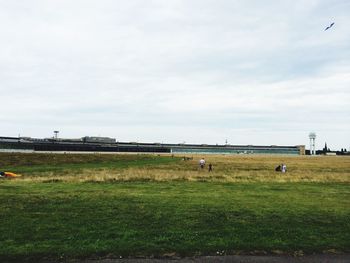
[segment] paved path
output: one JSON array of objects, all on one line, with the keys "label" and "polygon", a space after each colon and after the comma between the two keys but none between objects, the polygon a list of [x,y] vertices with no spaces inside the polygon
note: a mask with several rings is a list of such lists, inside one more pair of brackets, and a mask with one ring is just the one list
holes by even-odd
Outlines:
[{"label": "paved path", "polygon": [[327,255],[323,254],[321,255],[311,255],[298,257],[286,256],[252,256],[242,255],[220,256],[210,256],[191,258],[183,258],[179,259],[175,258],[169,259],[141,259],[143,258],[135,259],[114,259],[92,260],[88,260],[77,262],[80,263],[145,263],[200,263],[242,263],[305,263],[350,263],[350,254],[334,255]]}]

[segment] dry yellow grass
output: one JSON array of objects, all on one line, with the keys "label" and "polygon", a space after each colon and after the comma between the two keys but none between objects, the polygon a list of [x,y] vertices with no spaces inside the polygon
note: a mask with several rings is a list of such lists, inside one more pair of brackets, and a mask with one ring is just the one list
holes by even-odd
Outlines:
[{"label": "dry yellow grass", "polygon": [[[41,173],[40,177],[31,176],[21,178],[21,180],[28,181],[58,181],[81,182],[93,181],[97,182],[120,181],[200,181],[227,182],[327,182],[350,183],[350,157],[332,156],[270,156],[246,155],[224,156],[220,155],[204,156],[208,164],[213,163],[213,171],[209,173],[207,169],[200,170],[198,166],[198,161],[202,156],[196,155],[192,160],[169,164],[148,166],[143,167],[119,169],[85,169],[78,172],[68,170],[63,173],[58,174],[53,172]],[[274,172],[274,167],[284,162],[287,166],[287,173]]]}]

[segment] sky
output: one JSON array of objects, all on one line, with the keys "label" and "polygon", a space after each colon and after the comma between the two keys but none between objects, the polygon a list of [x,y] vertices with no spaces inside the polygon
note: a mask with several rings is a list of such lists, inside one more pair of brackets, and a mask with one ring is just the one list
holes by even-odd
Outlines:
[{"label": "sky", "polygon": [[[119,141],[179,143],[258,145],[305,145],[309,148],[308,133],[317,132],[316,149],[322,149],[325,143],[333,150],[350,147],[350,0],[264,0],[150,0],[146,1],[136,0],[49,0],[0,0],[0,136],[24,136],[40,138],[52,137],[55,129],[61,138],[79,138],[85,136],[105,136],[115,138]],[[334,26],[325,32],[326,27],[333,22]]]}]

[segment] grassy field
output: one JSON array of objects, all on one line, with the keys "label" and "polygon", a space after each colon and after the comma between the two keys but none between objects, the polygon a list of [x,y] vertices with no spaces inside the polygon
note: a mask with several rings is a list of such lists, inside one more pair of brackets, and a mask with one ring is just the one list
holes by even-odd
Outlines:
[{"label": "grassy field", "polygon": [[[149,155],[90,155],[10,154],[0,154],[0,169],[20,173],[22,177],[12,180],[0,179],[0,261],[38,261],[46,258],[57,260],[95,257],[146,256],[229,254],[244,253],[283,253],[301,255],[305,253],[350,252],[350,158],[343,157],[277,156],[206,156],[207,162],[213,164],[214,170],[210,173],[206,170],[199,170],[197,163],[201,156],[194,156],[194,160],[184,161],[178,157]],[[274,172],[274,167],[283,162],[287,164],[288,172],[284,174]]]}]

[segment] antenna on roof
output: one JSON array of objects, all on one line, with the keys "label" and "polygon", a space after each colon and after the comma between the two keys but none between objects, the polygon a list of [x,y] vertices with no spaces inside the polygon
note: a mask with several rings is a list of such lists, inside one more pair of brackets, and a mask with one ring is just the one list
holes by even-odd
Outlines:
[{"label": "antenna on roof", "polygon": [[54,133],[54,139],[57,140],[58,138],[59,131],[55,130]]}]

